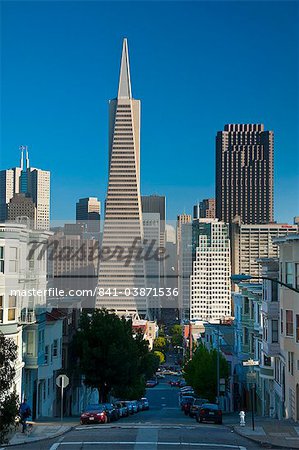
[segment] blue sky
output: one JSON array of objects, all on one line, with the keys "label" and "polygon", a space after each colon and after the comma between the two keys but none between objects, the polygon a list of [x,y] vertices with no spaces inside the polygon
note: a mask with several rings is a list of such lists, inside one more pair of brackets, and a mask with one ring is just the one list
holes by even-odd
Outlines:
[{"label": "blue sky", "polygon": [[228,122],[261,122],[275,133],[275,219],[291,222],[294,215],[299,215],[299,151],[298,127],[299,121],[298,23],[299,19],[297,2],[125,2],[1,2],[2,33],[1,40],[2,73],[1,128],[1,169],[17,165],[20,144],[29,145],[31,165],[51,171],[52,191],[52,219],[74,220],[76,200],[80,197],[97,196],[103,201],[105,197],[108,171],[108,99],[116,97],[122,41],[123,36],[128,38],[133,96],[142,100],[141,157],[141,186],[143,194],[159,193],[167,196],[168,219],[174,219],[178,213],[191,211],[192,205],[199,199],[214,196],[215,152],[215,134]]}]

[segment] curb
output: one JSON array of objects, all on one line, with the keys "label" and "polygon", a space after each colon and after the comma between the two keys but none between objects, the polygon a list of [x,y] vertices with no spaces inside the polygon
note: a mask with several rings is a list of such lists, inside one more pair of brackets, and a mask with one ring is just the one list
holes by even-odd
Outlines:
[{"label": "curb", "polygon": [[7,447],[11,447],[22,446],[38,442],[46,441],[57,437],[62,436],[73,430],[76,427],[74,426],[70,426],[69,429],[62,431],[64,432],[59,432],[51,436],[40,438],[33,438],[32,440],[28,441],[11,444],[0,444],[4,449]]},{"label": "curb", "polygon": [[268,441],[264,441],[257,438],[258,439],[255,439],[239,432],[239,431],[234,428],[234,425],[226,425],[230,428],[237,434],[240,436],[249,440],[252,442],[258,443],[261,446],[259,447],[266,448],[281,449],[290,450],[290,446],[284,446],[276,444],[274,444]]}]

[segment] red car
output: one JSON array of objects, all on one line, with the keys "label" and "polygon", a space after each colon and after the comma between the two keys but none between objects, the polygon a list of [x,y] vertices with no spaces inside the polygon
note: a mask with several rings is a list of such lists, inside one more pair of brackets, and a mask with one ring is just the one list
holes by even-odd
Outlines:
[{"label": "red car", "polygon": [[207,422],[211,421],[217,424],[222,424],[222,412],[219,408],[217,404],[216,404],[207,403],[202,405],[196,415],[196,421],[202,423],[203,421],[207,421]]},{"label": "red car", "polygon": [[107,423],[108,419],[106,411],[104,407],[104,406],[96,404],[92,404],[87,406],[85,410],[81,413],[80,420],[80,422],[83,426],[83,424],[96,423]]},{"label": "red car", "polygon": [[184,411],[185,415],[188,415],[190,410],[190,408],[194,401],[194,397],[192,396],[184,396],[181,401],[180,403],[181,407],[181,410]]}]

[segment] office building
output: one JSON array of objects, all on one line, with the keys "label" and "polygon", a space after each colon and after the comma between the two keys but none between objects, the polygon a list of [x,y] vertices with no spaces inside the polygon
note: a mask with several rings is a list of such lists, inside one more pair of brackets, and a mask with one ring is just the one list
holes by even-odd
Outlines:
[{"label": "office building", "polygon": [[272,240],[277,237],[298,233],[298,226],[294,225],[274,223],[264,224],[242,224],[240,218],[236,218],[230,225],[231,252],[232,264],[232,274],[243,274],[255,276],[261,276],[261,266],[258,264],[257,259],[262,258],[277,258],[279,254],[278,245]]},{"label": "office building", "polygon": [[264,124],[227,124],[222,131],[218,131],[216,139],[216,217],[229,224],[236,216],[240,216],[243,223],[250,224],[257,224],[273,222],[274,218],[273,193],[273,178],[274,164],[273,160],[274,144],[274,136],[273,131],[264,131]]},{"label": "office building", "polygon": [[197,203],[193,208],[193,219],[206,218],[215,218],[215,199],[211,198],[209,199],[204,199],[200,202]]},{"label": "office building", "polygon": [[222,319],[231,315],[230,258],[230,251],[229,232],[227,224],[221,222],[216,219],[199,219],[193,222],[193,229],[197,229],[197,238],[195,254],[195,258],[193,262],[191,279],[190,308],[190,320],[208,320]]},{"label": "office building", "polygon": [[178,283],[178,297],[179,317],[182,324],[189,320],[190,316],[190,277],[192,273],[192,228],[191,215],[185,214],[177,216],[177,255],[178,263],[177,267]]},{"label": "office building", "polygon": [[[115,311],[120,315],[139,315],[142,319],[147,313],[147,297],[140,295],[140,288],[145,288],[145,280],[144,259],[137,257],[138,252],[142,251],[143,241],[143,229],[140,190],[140,101],[132,98],[129,63],[127,40],[124,38],[122,54],[118,93],[117,98],[110,101],[109,148],[109,178],[106,202],[102,249],[109,249],[110,255],[109,259],[102,257],[100,262],[99,277],[99,286],[101,290],[97,300],[97,307],[103,307]],[[118,256],[121,250],[131,257],[127,262]],[[133,288],[137,288],[138,295],[133,295]],[[112,296],[111,291],[117,294]]]},{"label": "office building", "polygon": [[[40,230],[48,230],[50,226],[50,172],[32,167],[30,165],[28,151],[27,147],[20,146],[21,156],[20,167],[0,171],[0,220],[5,222],[8,218],[8,212],[10,208],[10,203],[15,194],[23,194],[27,198],[31,198],[36,210],[34,228]],[[22,205],[22,208],[25,207],[25,203],[29,206],[28,201],[20,201],[20,196],[16,201],[12,200],[14,213],[10,213],[14,218],[18,208]]]},{"label": "office building", "polygon": [[101,205],[96,197],[90,197],[84,198],[78,200],[76,204],[76,222],[79,223],[84,224],[86,228],[86,231],[91,232],[100,232],[100,221]]}]

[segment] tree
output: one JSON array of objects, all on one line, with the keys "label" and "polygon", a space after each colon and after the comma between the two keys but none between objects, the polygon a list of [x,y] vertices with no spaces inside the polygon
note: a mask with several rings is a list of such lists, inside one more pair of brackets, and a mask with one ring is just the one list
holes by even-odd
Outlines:
[{"label": "tree", "polygon": [[15,377],[15,370],[14,365],[17,358],[17,346],[13,340],[4,336],[2,332],[0,332],[0,443],[5,443],[6,437],[12,425],[15,425],[15,418],[18,412],[18,395],[12,390],[14,377]]},{"label": "tree", "polygon": [[165,350],[167,343],[166,338],[162,337],[157,337],[154,341],[153,348],[154,346],[154,350],[161,351]]},{"label": "tree", "polygon": [[182,346],[183,342],[183,332],[182,327],[183,326],[175,324],[177,325],[173,325],[170,329],[171,341],[171,343],[173,347]]},{"label": "tree", "polygon": [[112,392],[118,396],[125,396],[128,398],[133,395],[139,397],[144,393],[145,387],[145,378],[150,372],[151,376],[158,363],[158,359],[150,355],[147,341],[144,340],[143,335],[139,333],[135,336],[133,334],[131,321],[118,317],[115,313],[110,313],[104,309],[96,309],[91,313],[83,312],[80,321],[79,329],[74,339],[74,352],[79,360],[79,366],[84,377],[85,384],[98,390],[100,402],[106,402],[109,394]]},{"label": "tree", "polygon": [[159,359],[160,364],[163,364],[165,361],[165,356],[162,352],[158,351],[154,351],[154,353]]},{"label": "tree", "polygon": [[[214,401],[217,394],[217,351],[214,349],[210,351],[203,345],[201,344],[195,352],[192,359],[185,365],[184,369],[186,382],[192,386],[198,396],[206,398],[210,401]],[[227,380],[229,376],[229,365],[221,353],[220,352],[219,359],[220,377]]]}]

